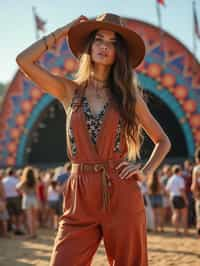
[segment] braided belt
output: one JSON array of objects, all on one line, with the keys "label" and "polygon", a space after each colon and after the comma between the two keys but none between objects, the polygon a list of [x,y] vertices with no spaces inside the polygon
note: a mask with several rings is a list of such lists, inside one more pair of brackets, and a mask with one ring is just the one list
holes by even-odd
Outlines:
[{"label": "braided belt", "polygon": [[74,173],[79,171],[82,172],[101,172],[102,184],[102,194],[103,208],[104,210],[109,209],[110,205],[110,199],[111,195],[110,192],[110,188],[112,185],[109,174],[108,175],[108,170],[111,169],[111,170],[122,160],[118,161],[117,160],[115,161],[110,161],[103,163],[72,163],[72,168],[71,172]]}]

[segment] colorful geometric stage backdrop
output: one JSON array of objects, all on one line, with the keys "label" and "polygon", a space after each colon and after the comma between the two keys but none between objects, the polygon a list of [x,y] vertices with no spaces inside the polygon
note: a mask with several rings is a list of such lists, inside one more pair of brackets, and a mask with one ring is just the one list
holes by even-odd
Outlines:
[{"label": "colorful geometric stage backdrop", "polygon": [[[164,53],[160,46],[160,30],[156,27],[141,21],[126,18],[128,27],[132,28],[142,36],[145,41],[147,50],[146,56],[144,62],[137,70],[138,76],[142,87],[165,103],[175,116],[182,130],[187,148],[188,156],[193,156],[196,146],[200,144],[200,66],[189,51],[182,44],[169,34],[165,33],[164,42]],[[28,138],[32,130],[40,115],[54,99],[51,95],[46,94],[20,72],[18,70],[9,88],[2,107],[0,119],[0,166],[14,165],[18,166],[22,166],[25,162],[24,156]],[[41,57],[40,62],[43,66],[53,73],[65,76],[72,78],[72,74],[77,70],[78,63],[72,55],[66,43],[65,39],[61,39],[55,49],[49,50]],[[164,72],[162,70],[164,65]]]}]

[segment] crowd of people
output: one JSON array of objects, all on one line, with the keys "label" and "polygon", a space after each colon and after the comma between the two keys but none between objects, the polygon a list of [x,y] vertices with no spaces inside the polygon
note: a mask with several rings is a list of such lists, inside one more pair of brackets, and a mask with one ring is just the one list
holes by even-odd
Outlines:
[{"label": "crowd of people", "polygon": [[40,227],[46,227],[54,229],[52,230],[57,230],[59,217],[62,213],[63,192],[65,183],[70,173],[70,163],[66,163],[65,167],[59,167],[55,169],[41,170],[34,167],[28,166],[23,169],[15,170],[11,168],[1,170],[0,175],[0,221],[1,235],[5,237],[9,237],[9,233],[10,231],[17,235],[25,235],[29,238],[37,238],[37,229]]},{"label": "crowd of people", "polygon": [[195,157],[194,161],[186,160],[181,164],[176,164],[172,165],[168,164],[164,164],[161,168],[156,171],[153,176],[149,177],[147,182],[143,184],[140,184],[141,190],[143,195],[146,208],[148,230],[156,232],[164,232],[164,228],[166,224],[172,224],[177,235],[183,233],[186,235],[190,232],[187,230],[191,227],[196,226],[198,236],[200,236],[200,148],[195,151]]},{"label": "crowd of people", "polygon": [[[66,182],[70,174],[71,162],[67,162],[64,166],[51,169],[42,170],[34,167],[28,166],[23,169],[15,170],[11,168],[5,169],[1,169],[0,174],[0,235],[4,237],[10,237],[11,232],[17,235],[24,235],[28,238],[37,238],[37,228],[44,227],[50,228],[57,231],[60,214],[62,216],[63,197],[63,193]],[[141,189],[146,209],[147,219],[147,227],[149,231],[158,232],[164,232],[166,226],[173,225],[176,235],[185,234],[189,234],[189,228],[196,226],[197,236],[200,236],[200,148],[196,150],[194,161],[185,160],[183,164],[174,164],[176,165],[165,164],[155,172],[153,176],[149,177],[145,183],[138,183]]]}]

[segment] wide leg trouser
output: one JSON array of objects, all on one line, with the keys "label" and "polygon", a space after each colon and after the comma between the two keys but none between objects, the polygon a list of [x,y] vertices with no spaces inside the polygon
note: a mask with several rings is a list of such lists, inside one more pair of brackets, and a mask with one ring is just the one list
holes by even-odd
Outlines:
[{"label": "wide leg trouser", "polygon": [[50,266],[89,266],[102,238],[103,238],[107,257],[110,265],[115,266],[147,266],[146,220],[143,199],[139,187],[134,179],[122,180],[116,177],[112,179],[111,194],[111,200],[110,209],[106,211],[102,210],[101,178],[98,174],[83,176],[73,176],[68,180],[64,194],[64,213],[60,220],[58,233],[56,237],[51,259]]}]

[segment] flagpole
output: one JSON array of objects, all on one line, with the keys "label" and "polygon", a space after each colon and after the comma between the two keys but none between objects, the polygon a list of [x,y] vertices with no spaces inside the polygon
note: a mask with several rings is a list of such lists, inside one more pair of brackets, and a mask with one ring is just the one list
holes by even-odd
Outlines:
[{"label": "flagpole", "polygon": [[[193,19],[193,51],[195,58],[196,56],[196,51],[197,47],[196,38],[195,25],[194,16]],[[195,9],[196,5],[195,7],[195,1],[193,0],[193,4],[192,2],[193,6],[193,15],[195,13]]]},{"label": "flagpole", "polygon": [[35,21],[36,13],[36,9],[33,5],[32,8],[32,10],[34,19],[35,31],[36,40],[39,40],[40,36],[39,38],[39,32],[37,28],[36,22]]},{"label": "flagpole", "polygon": [[156,2],[156,6],[158,21],[160,29],[162,26],[161,15],[160,6],[160,5],[156,0],[155,4]]},{"label": "flagpole", "polygon": [[165,55],[164,40],[164,32],[162,26],[161,12],[160,5],[157,0],[156,3],[156,9],[157,13],[158,21],[160,32],[160,46],[162,53],[163,51],[163,56],[162,69],[161,73],[164,73],[165,65],[166,65],[165,62]]},{"label": "flagpole", "polygon": [[196,57],[197,45],[197,41],[196,37],[197,39],[195,28],[196,24],[195,26],[195,19],[194,17],[196,13],[196,5],[195,0],[193,0],[192,4],[193,10],[193,32],[192,30],[193,34],[193,53],[194,57],[193,66],[193,74],[196,74]]}]

